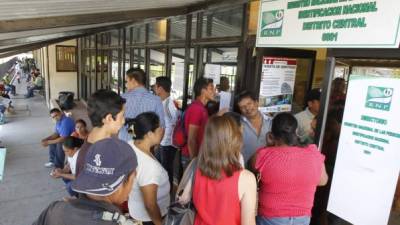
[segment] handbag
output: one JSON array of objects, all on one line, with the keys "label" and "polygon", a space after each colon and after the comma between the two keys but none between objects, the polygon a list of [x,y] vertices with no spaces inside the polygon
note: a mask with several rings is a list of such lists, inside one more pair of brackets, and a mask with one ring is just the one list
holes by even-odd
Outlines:
[{"label": "handbag", "polygon": [[195,174],[197,167],[197,158],[194,158],[190,163],[184,173],[181,181],[179,184],[177,192],[175,199],[175,202],[170,205],[168,212],[163,222],[163,225],[193,225],[196,212],[192,200],[193,186],[195,178]]}]

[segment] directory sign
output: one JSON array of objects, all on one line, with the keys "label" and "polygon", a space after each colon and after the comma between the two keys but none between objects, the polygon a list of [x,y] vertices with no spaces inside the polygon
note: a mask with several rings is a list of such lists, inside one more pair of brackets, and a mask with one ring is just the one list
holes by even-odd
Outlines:
[{"label": "directory sign", "polygon": [[347,95],[346,103],[332,183],[328,206],[329,211],[355,225],[387,225],[394,195],[400,170],[400,116],[400,77],[395,75],[380,76],[362,75],[351,75]]}]

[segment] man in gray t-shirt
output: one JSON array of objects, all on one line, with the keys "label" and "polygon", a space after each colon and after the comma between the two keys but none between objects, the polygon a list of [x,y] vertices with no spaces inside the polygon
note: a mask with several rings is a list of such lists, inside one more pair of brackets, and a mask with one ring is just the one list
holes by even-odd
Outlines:
[{"label": "man in gray t-shirt", "polygon": [[237,103],[240,110],[242,116],[243,134],[243,147],[241,152],[244,159],[245,165],[247,165],[249,160],[255,153],[260,147],[266,146],[266,134],[270,131],[271,127],[271,118],[262,113],[258,109],[258,101],[254,94],[246,90],[237,96]]}]

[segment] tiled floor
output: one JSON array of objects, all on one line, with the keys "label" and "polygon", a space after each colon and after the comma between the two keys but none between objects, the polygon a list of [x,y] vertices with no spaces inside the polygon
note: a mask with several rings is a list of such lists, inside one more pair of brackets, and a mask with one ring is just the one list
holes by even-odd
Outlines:
[{"label": "tiled floor", "polygon": [[40,145],[40,140],[50,134],[54,129],[54,125],[49,117],[47,108],[43,98],[37,97],[26,100],[20,95],[13,99],[16,110],[16,114],[8,117],[6,124],[0,126],[0,139],[3,145],[7,147],[7,154],[5,168],[4,180],[0,182],[0,225],[20,225],[31,224],[38,216],[43,209],[51,202],[67,195],[62,181],[53,179],[49,176],[50,170],[44,167],[43,164],[48,161],[48,151]]},{"label": "tiled floor", "polygon": [[[49,175],[50,169],[44,167],[43,164],[48,161],[48,149],[41,146],[40,140],[52,133],[55,124],[51,122],[48,112],[49,110],[45,104],[44,97],[38,96],[25,100],[23,94],[26,94],[26,85],[24,82],[16,87],[18,95],[12,98],[15,109],[15,114],[8,116],[6,124],[0,126],[0,140],[3,145],[7,147],[7,154],[5,168],[4,180],[0,182],[0,225],[26,225],[31,224],[39,215],[42,210],[52,201],[61,199],[68,195],[61,180],[51,178]],[[85,105],[78,101],[76,106],[72,111],[72,115],[75,119],[82,118],[88,121]]]}]

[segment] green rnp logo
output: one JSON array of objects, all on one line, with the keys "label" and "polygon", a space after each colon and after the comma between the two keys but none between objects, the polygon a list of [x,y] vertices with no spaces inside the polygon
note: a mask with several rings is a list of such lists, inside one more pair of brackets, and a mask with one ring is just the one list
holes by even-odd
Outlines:
[{"label": "green rnp logo", "polygon": [[365,107],[375,109],[386,111],[390,111],[393,93],[393,88],[378,87],[374,86],[369,86],[366,100]]},{"label": "green rnp logo", "polygon": [[284,14],[284,10],[272,10],[274,11],[269,11],[263,12],[262,16],[261,29],[261,37],[274,37],[281,36],[282,34],[282,30]]}]

